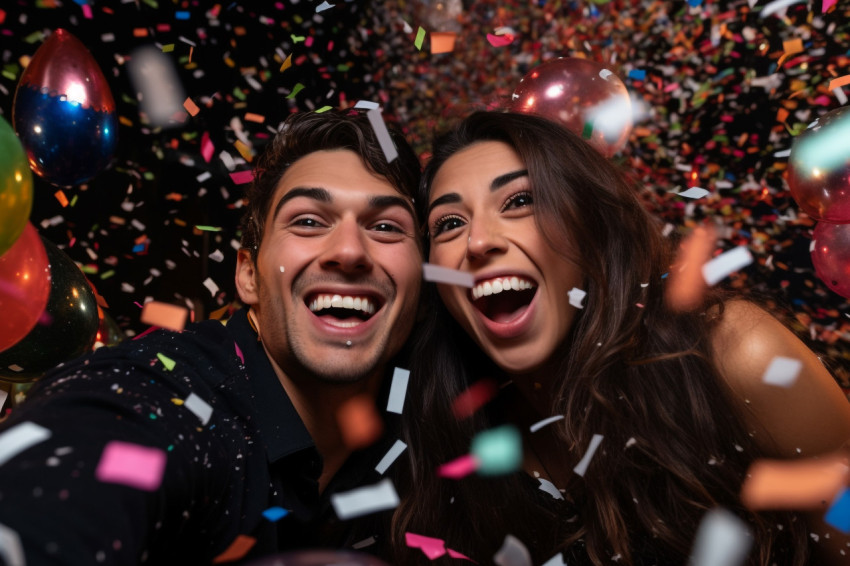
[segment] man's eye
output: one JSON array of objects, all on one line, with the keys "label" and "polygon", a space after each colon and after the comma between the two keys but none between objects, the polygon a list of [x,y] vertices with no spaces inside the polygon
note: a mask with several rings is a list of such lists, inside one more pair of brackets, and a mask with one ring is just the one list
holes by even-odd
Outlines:
[{"label": "man's eye", "polygon": [[304,227],[319,227],[320,223],[316,219],[307,217],[308,218],[298,218],[291,223],[295,226]]},{"label": "man's eye", "polygon": [[402,232],[402,230],[396,225],[392,223],[386,222],[379,222],[373,226],[373,229],[377,231],[388,232]]},{"label": "man's eye", "polygon": [[465,223],[461,217],[453,215],[449,215],[438,219],[435,221],[431,231],[431,235],[435,236],[448,231],[462,227]]},{"label": "man's eye", "polygon": [[533,203],[533,198],[531,193],[524,190],[523,192],[517,193],[508,198],[502,208],[503,212],[505,210],[520,208],[532,205]]}]

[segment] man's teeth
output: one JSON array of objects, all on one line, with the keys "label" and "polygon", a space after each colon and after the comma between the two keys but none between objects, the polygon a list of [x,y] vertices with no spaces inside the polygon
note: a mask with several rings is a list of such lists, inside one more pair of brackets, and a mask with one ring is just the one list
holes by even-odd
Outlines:
[{"label": "man's teeth", "polygon": [[337,308],[357,310],[370,315],[375,313],[375,306],[369,298],[363,297],[346,296],[325,294],[316,296],[309,305],[309,309],[313,312],[318,312],[324,309],[333,308]]},{"label": "man's teeth", "polygon": [[477,284],[472,290],[473,301],[482,297],[500,293],[504,291],[512,290],[517,291],[535,288],[536,284],[531,281],[515,277],[510,277],[498,278]]}]

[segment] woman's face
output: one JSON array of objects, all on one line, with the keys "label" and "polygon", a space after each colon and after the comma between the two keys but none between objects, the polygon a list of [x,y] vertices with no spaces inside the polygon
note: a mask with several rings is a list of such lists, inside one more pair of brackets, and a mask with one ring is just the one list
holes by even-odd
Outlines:
[{"label": "woman's face", "polygon": [[534,215],[534,194],[525,165],[511,147],[501,142],[485,141],[469,146],[448,159],[438,171],[432,183],[429,200],[428,228],[431,248],[429,260],[433,264],[473,273],[475,284],[472,289],[444,284],[438,285],[440,296],[453,316],[474,339],[490,358],[509,374],[521,374],[535,371],[543,366],[563,342],[577,310],[570,304],[569,291],[582,287],[582,275],[576,265],[566,258],[571,243],[565,241],[561,253],[552,248],[538,229]]}]

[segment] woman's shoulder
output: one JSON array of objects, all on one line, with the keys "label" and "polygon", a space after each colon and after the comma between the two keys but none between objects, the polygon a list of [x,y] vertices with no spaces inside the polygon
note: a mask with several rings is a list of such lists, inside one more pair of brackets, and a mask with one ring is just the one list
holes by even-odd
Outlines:
[{"label": "woman's shoulder", "polygon": [[837,448],[850,437],[850,404],[842,390],[817,356],[788,328],[774,316],[755,303],[737,299],[725,302],[711,334],[712,352],[719,374],[745,411],[745,418],[758,443],[771,455],[791,457],[804,453],[815,455]]}]

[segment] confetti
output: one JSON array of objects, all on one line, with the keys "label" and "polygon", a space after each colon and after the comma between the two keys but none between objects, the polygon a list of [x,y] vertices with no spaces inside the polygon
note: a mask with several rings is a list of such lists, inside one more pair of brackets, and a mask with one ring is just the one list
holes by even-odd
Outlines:
[{"label": "confetti", "polygon": [[[496,35],[487,33],[486,37],[491,46],[498,48],[499,47],[503,47],[509,45],[513,42],[514,38],[512,35]],[[432,32],[432,39],[434,34]]]},{"label": "confetti", "polygon": [[227,549],[213,559],[213,563],[215,564],[227,562],[232,562],[240,559],[245,556],[256,543],[256,539],[250,536],[239,534],[232,542]]},{"label": "confetti", "polygon": [[754,510],[771,509],[785,509],[800,510],[820,508],[823,502],[833,500],[850,479],[850,467],[843,457],[832,456],[815,459],[808,459],[793,461],[769,460],[758,460],[751,465],[741,489],[741,501],[749,508]]},{"label": "confetti", "polygon": [[392,482],[387,478],[376,484],[359,488],[344,492],[331,495],[331,503],[339,519],[345,520],[389,509],[395,508],[399,504],[399,499]]},{"label": "confetti", "polygon": [[430,49],[432,54],[437,54],[453,52],[454,51],[457,34],[453,32],[431,32],[430,37]]},{"label": "confetti", "polygon": [[245,171],[241,171],[230,173],[230,177],[236,185],[249,183],[253,181],[253,173],[250,169]]},{"label": "confetti", "polygon": [[10,428],[0,434],[0,465],[4,464],[8,461],[27,449],[50,438],[51,434],[50,430],[30,421],[25,421]]},{"label": "confetti", "polygon": [[473,438],[470,451],[478,463],[477,471],[483,475],[498,475],[510,473],[518,469],[522,462],[522,442],[520,433],[516,428],[510,425],[504,425],[492,429],[480,432]]},{"label": "confetti", "polygon": [[673,193],[679,196],[688,198],[693,199],[699,199],[704,197],[710,194],[708,190],[698,187],[692,187],[685,191],[677,193]]},{"label": "confetti", "polygon": [[828,510],[824,517],[824,521],[844,534],[850,534],[850,489],[845,488],[834,501]]},{"label": "confetti", "polygon": [[704,264],[702,268],[702,272],[706,282],[710,285],[714,285],[732,273],[741,269],[752,263],[753,259],[749,251],[746,247],[741,246],[726,252]]},{"label": "confetti", "polygon": [[190,393],[183,405],[201,420],[202,425],[207,425],[213,412],[213,408],[209,404],[194,393]]},{"label": "confetti", "polygon": [[149,301],[144,306],[140,318],[143,323],[175,331],[181,331],[185,326],[188,315],[188,310],[184,307],[156,301]]},{"label": "confetti", "polygon": [[414,44],[417,50],[421,50],[424,40],[426,36],[426,31],[420,26],[418,29],[414,42]]},{"label": "confetti", "polygon": [[157,353],[157,357],[164,366],[167,371],[172,371],[176,365],[176,361],[168,357],[161,353]]},{"label": "confetti", "polygon": [[507,534],[501,547],[493,557],[493,562],[499,566],[532,566],[531,556],[525,545],[518,539],[511,534]]},{"label": "confetti", "polygon": [[802,367],[802,362],[798,359],[776,356],[771,361],[761,380],[765,383],[782,387],[789,387],[794,384]]},{"label": "confetti", "polygon": [[438,469],[438,476],[454,479],[459,479],[467,476],[477,470],[479,462],[473,455],[465,455],[443,464]]},{"label": "confetti", "polygon": [[399,414],[402,414],[403,407],[409,379],[410,372],[409,370],[396,367],[393,373],[387,408],[387,411]]},{"label": "confetti", "polygon": [[665,290],[665,300],[670,309],[676,311],[689,311],[699,307],[706,288],[703,267],[710,258],[716,244],[716,233],[712,226],[696,227],[681,243],[668,285]]},{"label": "confetti", "polygon": [[553,423],[565,419],[564,415],[556,415],[539,421],[535,423],[530,426],[530,432],[534,433],[546,426]]},{"label": "confetti", "polygon": [[544,478],[537,478],[540,484],[539,487],[540,490],[550,495],[555,499],[563,500],[564,499],[563,495],[553,483],[548,480]]},{"label": "confetti", "polygon": [[693,566],[736,566],[743,564],[752,542],[752,536],[746,524],[736,516],[728,511],[717,508],[709,511],[704,515],[697,532],[690,562]]},{"label": "confetti", "polygon": [[398,154],[382,116],[380,110],[375,109],[367,111],[367,116],[372,127],[377,137],[387,162],[390,163],[398,157]]},{"label": "confetti", "polygon": [[441,539],[428,537],[412,533],[406,531],[405,536],[405,543],[409,548],[420,549],[430,561],[446,554],[445,542]]},{"label": "confetti", "polygon": [[191,116],[196,116],[200,111],[200,109],[194,101],[190,98],[186,98],[183,104],[183,106],[186,110]]},{"label": "confetti", "polygon": [[271,507],[263,511],[262,514],[265,518],[272,522],[276,522],[289,514],[288,510],[278,506],[274,506],[276,507]]},{"label": "confetti", "polygon": [[567,566],[563,559],[563,555],[559,552],[540,566]]},{"label": "confetti", "polygon": [[580,476],[584,476],[595,452],[603,440],[603,436],[598,434],[594,434],[591,440],[588,448],[584,455],[578,464],[574,467],[573,471]]},{"label": "confetti", "polygon": [[377,413],[372,398],[366,395],[357,395],[347,400],[338,408],[336,416],[343,442],[347,448],[354,450],[361,449],[374,443],[380,436],[383,430],[383,423]]},{"label": "confetti", "polygon": [[160,449],[119,441],[111,441],[105,446],[95,472],[96,478],[100,481],[125,485],[146,491],[156,491],[161,484],[166,464],[166,453]]},{"label": "confetti", "polygon": [[20,538],[16,531],[0,523],[0,555],[3,559],[3,563],[7,566],[26,566],[25,556]]},{"label": "confetti", "polygon": [[469,386],[469,388],[457,396],[452,403],[452,410],[456,419],[462,419],[470,417],[480,408],[492,399],[498,391],[498,387],[492,380],[486,379],[482,379]]},{"label": "confetti", "polygon": [[392,446],[375,467],[375,469],[379,474],[383,475],[386,471],[405,450],[406,450],[407,446],[402,440],[396,440]]},{"label": "confetti", "polygon": [[568,292],[569,302],[573,307],[583,309],[582,301],[586,296],[586,292],[580,289],[574,287]]},{"label": "confetti", "polygon": [[467,272],[457,270],[440,266],[433,264],[423,263],[423,279],[430,282],[450,284],[471,288],[474,286],[474,278],[472,274]]}]

